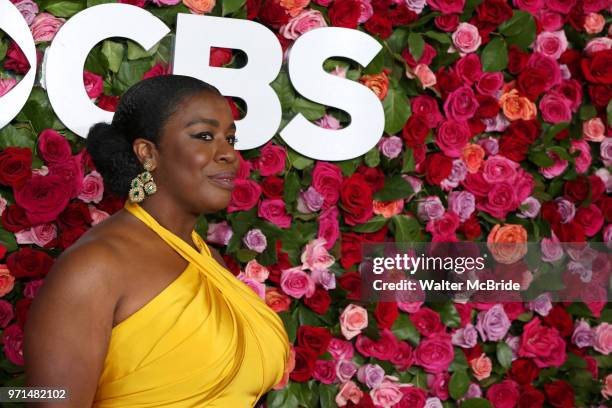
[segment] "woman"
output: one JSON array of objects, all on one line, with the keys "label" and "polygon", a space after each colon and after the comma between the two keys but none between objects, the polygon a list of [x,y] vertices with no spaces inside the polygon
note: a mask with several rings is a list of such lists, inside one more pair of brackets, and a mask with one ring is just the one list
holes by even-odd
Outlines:
[{"label": "woman", "polygon": [[52,407],[253,407],[263,394],[282,380],[289,355],[288,339],[280,318],[249,288],[227,271],[218,253],[208,247],[194,229],[198,216],[219,211],[228,206],[239,161],[233,146],[236,141],[235,126],[230,108],[216,88],[191,77],[174,75],[152,78],[139,82],[123,95],[111,124],[98,123],[91,128],[87,140],[87,150],[109,189],[128,198],[123,209],[92,228],[58,258],[29,311],[24,348],[27,386],[55,386],[68,389],[70,399]]}]

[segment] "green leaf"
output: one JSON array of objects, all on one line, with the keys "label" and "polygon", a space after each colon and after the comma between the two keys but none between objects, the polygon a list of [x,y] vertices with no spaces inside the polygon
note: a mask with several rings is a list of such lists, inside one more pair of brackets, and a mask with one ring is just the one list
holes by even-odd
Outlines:
[{"label": "green leaf", "polygon": [[461,320],[460,316],[452,302],[446,302],[440,307],[436,308],[436,310],[440,315],[443,324],[449,327],[453,328],[457,328],[460,326]]},{"label": "green leaf", "polygon": [[110,3],[115,3],[118,1],[116,0],[87,0],[87,8],[92,7],[96,5]]},{"label": "green leaf", "polygon": [[43,9],[57,17],[70,17],[86,8],[86,4],[85,1],[80,0],[78,1],[53,1],[49,2]]},{"label": "green leaf", "polygon": [[415,218],[400,214],[392,216],[392,223],[394,231],[395,240],[398,242],[410,242],[419,241],[421,234],[421,227],[419,223]]},{"label": "green leaf", "polygon": [[612,99],[611,99],[608,104],[607,107],[607,121],[609,125],[612,124]]},{"label": "green leaf", "polygon": [[538,166],[543,167],[549,167],[553,165],[554,165],[554,160],[547,155],[546,152],[542,151],[533,151],[529,152],[528,157],[530,161]]},{"label": "green leaf", "polygon": [[275,391],[270,391],[266,400],[267,407],[272,408],[298,408],[298,397],[290,391],[289,384],[281,390]]},{"label": "green leaf", "polygon": [[366,74],[374,74],[379,73],[383,70],[384,66],[384,50],[383,48],[372,60],[364,69],[363,73]]},{"label": "green leaf", "polygon": [[245,0],[223,0],[222,3],[222,16],[225,16],[233,13],[240,9],[245,3]]},{"label": "green leaf", "polygon": [[395,88],[389,87],[388,92],[385,98],[382,102],[385,116],[385,132],[388,134],[395,134],[401,130],[411,114],[411,108],[407,97],[403,89],[399,87]]},{"label": "green leaf", "polygon": [[283,111],[285,111],[291,108],[296,97],[295,91],[292,86],[287,71],[280,71],[276,79],[270,84],[275,91],[278,97],[282,107]]},{"label": "green leaf", "polygon": [[292,167],[293,167],[301,171],[315,162],[311,159],[303,156],[291,149],[287,149],[287,157]]},{"label": "green leaf", "polygon": [[470,379],[467,373],[464,370],[460,370],[453,373],[449,382],[449,394],[453,399],[457,400],[464,396],[468,389],[470,383]]},{"label": "green leaf", "polygon": [[14,234],[8,231],[7,231],[0,227],[0,244],[1,244],[6,248],[7,252],[11,252],[17,250],[18,246]]},{"label": "green leaf", "polygon": [[422,55],[424,50],[425,42],[421,34],[413,32],[409,34],[408,39],[409,50],[415,61],[418,61]]},{"label": "green leaf", "polygon": [[43,88],[35,86],[32,90],[28,100],[24,107],[17,117],[17,121],[29,121],[33,128],[34,132],[38,133],[47,128],[59,129],[63,129],[64,125],[59,120],[52,109],[46,92]]},{"label": "green leaf", "polygon": [[380,230],[389,220],[381,215],[376,216],[371,218],[366,223],[357,225],[352,228],[353,232],[365,233],[374,232]]},{"label": "green leaf", "polygon": [[552,146],[548,148],[547,147],[547,151],[555,153],[560,159],[565,160],[572,160],[572,157],[566,149],[560,146]]},{"label": "green leaf", "polygon": [[506,45],[503,39],[498,37],[493,39],[487,44],[482,52],[481,60],[482,60],[483,71],[493,72],[502,71],[507,67],[508,61],[508,53]]},{"label": "green leaf", "polygon": [[392,325],[391,330],[396,337],[400,340],[406,340],[414,346],[418,344],[420,340],[420,334],[412,322],[409,318],[407,314],[401,312],[398,317]]},{"label": "green leaf", "polygon": [[294,202],[296,200],[300,186],[299,178],[296,172],[287,172],[285,178],[283,196],[285,202],[290,203]]},{"label": "green leaf", "polygon": [[498,342],[496,349],[496,355],[497,359],[502,367],[506,369],[510,369],[512,362],[512,352],[509,346],[504,342]]},{"label": "green leaf", "polygon": [[141,59],[137,60],[123,62],[120,67],[115,80],[113,83],[113,93],[117,94],[121,94],[127,90],[130,87],[141,80],[143,76],[151,67],[152,60],[148,59]]},{"label": "green leaf", "polygon": [[402,167],[401,171],[402,173],[406,173],[414,171],[416,166],[415,161],[413,150],[412,148],[407,148],[404,152],[402,158]]},{"label": "green leaf", "polygon": [[321,408],[333,408],[337,407],[335,400],[335,398],[338,392],[338,385],[330,384],[331,385],[321,383],[319,386],[319,399]]},{"label": "green leaf", "polygon": [[375,146],[366,153],[364,160],[365,162],[368,167],[375,167],[379,165],[380,161],[380,153],[379,148]]},{"label": "green leaf", "polygon": [[504,36],[508,45],[515,45],[524,50],[535,40],[536,32],[536,26],[534,18],[527,12],[518,10],[514,10],[513,17],[500,25],[499,29],[500,33]]},{"label": "green leaf", "polygon": [[443,44],[450,44],[453,42],[448,34],[436,31],[429,31],[425,33],[426,38],[427,37],[433,39]]},{"label": "green leaf", "polygon": [[311,121],[319,119],[324,116],[326,111],[324,106],[320,104],[313,102],[301,97],[296,97],[293,102],[291,107],[293,111],[297,113],[301,113],[305,118]]},{"label": "green leaf", "polygon": [[401,198],[405,198],[414,193],[411,185],[400,175],[395,175],[390,177],[386,178],[383,188],[374,194],[374,199],[381,201],[390,201],[397,200]]},{"label": "green leaf", "polygon": [[487,399],[481,398],[472,398],[461,403],[461,408],[493,408],[491,404]]},{"label": "green leaf", "polygon": [[590,104],[586,104],[580,107],[579,115],[580,119],[580,120],[584,121],[588,120],[597,116],[597,111],[595,107]]},{"label": "green leaf", "polygon": [[8,42],[6,41],[0,41],[0,61],[4,59],[6,55],[6,53],[8,49]]},{"label": "green leaf", "polygon": [[409,31],[404,28],[398,28],[393,31],[390,37],[385,40],[390,49],[395,53],[401,53],[405,47],[408,40]]},{"label": "green leaf", "polygon": [[117,73],[121,65],[123,59],[124,51],[124,45],[110,40],[106,40],[103,44],[101,51],[106,60],[109,69],[113,72]]},{"label": "green leaf", "polygon": [[22,127],[18,128],[11,125],[8,125],[1,129],[0,130],[0,149],[4,149],[10,146],[22,147],[26,147],[33,150],[36,142],[36,134],[30,130]]},{"label": "green leaf", "polygon": [[159,47],[160,43],[155,44],[150,51],[145,50],[144,48],[137,43],[133,41],[127,40],[127,56],[128,60],[133,60],[137,59],[144,58],[154,55],[157,51]]},{"label": "green leaf", "polygon": [[555,135],[567,128],[570,124],[567,122],[563,122],[550,126],[544,133],[543,140],[543,144],[546,146],[550,145]]}]

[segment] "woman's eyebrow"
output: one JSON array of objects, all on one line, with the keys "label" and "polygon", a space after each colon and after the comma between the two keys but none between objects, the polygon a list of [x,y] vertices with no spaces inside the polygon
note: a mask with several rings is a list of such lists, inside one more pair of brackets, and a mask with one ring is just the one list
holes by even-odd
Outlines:
[{"label": "woman's eyebrow", "polygon": [[188,124],[184,127],[189,127],[195,124],[202,123],[211,125],[215,127],[219,127],[219,123],[220,122],[215,119],[201,118],[196,118],[198,119],[194,119],[187,123]]}]

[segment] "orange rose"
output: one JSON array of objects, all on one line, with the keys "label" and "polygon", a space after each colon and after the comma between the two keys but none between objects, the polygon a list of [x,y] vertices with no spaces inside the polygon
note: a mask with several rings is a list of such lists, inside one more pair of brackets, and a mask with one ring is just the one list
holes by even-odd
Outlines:
[{"label": "orange rose", "polygon": [[377,95],[380,100],[382,100],[386,97],[388,90],[389,80],[386,74],[383,72],[379,74],[374,74],[364,75],[358,80],[363,84],[373,91]]},{"label": "orange rose", "polygon": [[267,287],[265,294],[265,301],[268,306],[277,313],[288,310],[291,303],[291,299],[286,295],[279,291],[279,289],[275,287]]},{"label": "orange rose", "polygon": [[499,262],[505,264],[512,264],[524,257],[527,252],[527,232],[524,227],[518,224],[507,224],[502,227],[497,223],[490,232],[487,238],[487,245],[493,256]]},{"label": "orange rose", "polygon": [[183,4],[189,8],[194,14],[205,14],[211,12],[217,2],[214,0],[183,0]]},{"label": "orange rose", "polygon": [[0,264],[0,298],[13,290],[15,277],[11,274],[9,270],[5,264]]},{"label": "orange rose", "polygon": [[272,388],[275,390],[280,390],[284,388],[288,382],[290,373],[294,370],[295,366],[295,351],[292,344],[290,346],[290,350],[289,359],[286,366],[283,376],[279,382]]},{"label": "orange rose", "polygon": [[296,16],[309,4],[310,0],[280,0],[280,4],[288,13],[292,17]]},{"label": "orange rose", "polygon": [[535,118],[537,113],[537,109],[535,104],[527,98],[519,95],[518,90],[512,88],[512,90],[502,95],[499,101],[499,104],[508,120],[512,121],[520,119],[527,120],[531,120]]},{"label": "orange rose", "polygon": [[404,204],[404,199],[399,199],[394,201],[381,201],[373,200],[373,212],[378,215],[383,215],[384,218],[389,218],[394,215],[399,214],[403,210]]},{"label": "orange rose", "polygon": [[487,357],[483,352],[478,358],[473,359],[469,362],[471,367],[474,374],[474,377],[480,381],[489,377],[491,373],[492,369],[492,363],[491,359]]},{"label": "orange rose", "polygon": [[468,144],[463,147],[461,157],[465,164],[469,173],[477,173],[480,168],[482,163],[485,156],[485,151],[480,145],[476,144]]}]

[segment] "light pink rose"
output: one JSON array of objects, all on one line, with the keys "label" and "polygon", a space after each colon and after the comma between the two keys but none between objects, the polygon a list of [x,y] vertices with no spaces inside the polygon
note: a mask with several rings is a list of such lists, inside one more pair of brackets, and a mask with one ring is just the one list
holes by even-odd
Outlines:
[{"label": "light pink rose", "polygon": [[452,38],[454,46],[459,52],[462,55],[476,51],[481,44],[481,38],[479,33],[478,28],[471,24],[465,22],[461,22],[458,26],[454,33],[452,34]]},{"label": "light pink rose", "polygon": [[587,56],[590,56],[598,51],[607,50],[612,48],[612,38],[604,37],[598,37],[589,41],[585,47],[585,52]]},{"label": "light pink rose", "polygon": [[150,1],[159,6],[169,6],[178,4],[182,0],[150,0]]},{"label": "light pink rose", "polygon": [[57,18],[51,14],[43,12],[35,17],[30,27],[31,32],[35,42],[42,42],[51,41],[54,37],[56,33],[65,21],[65,19]]},{"label": "light pink rose", "polygon": [[247,247],[247,248],[259,253],[263,252],[267,246],[267,241],[266,237],[261,230],[256,228],[257,229],[252,229],[247,232],[243,238],[243,242]]},{"label": "light pink rose", "polygon": [[492,369],[492,363],[491,359],[487,357],[483,352],[479,357],[476,358],[469,361],[470,366],[472,370],[474,376],[477,380],[481,381],[489,377],[491,373]]},{"label": "light pink rose", "polygon": [[559,260],[563,257],[564,253],[562,246],[559,241],[556,235],[552,231],[551,238],[544,237],[541,242],[541,248],[542,254],[541,259],[546,262],[555,262]]},{"label": "light pink rose", "polygon": [[39,7],[34,1],[30,0],[18,0],[13,2],[16,7],[20,12],[26,21],[28,25],[31,25],[36,16],[39,12]]},{"label": "light pink rose", "polygon": [[373,13],[373,8],[371,4],[371,0],[356,0],[359,2],[360,14],[358,21],[359,25],[364,23],[372,17]]},{"label": "light pink rose", "polygon": [[564,30],[560,30],[553,32],[544,31],[537,36],[535,43],[534,50],[554,59],[557,60],[561,55],[567,49],[568,43]]},{"label": "light pink rose", "polygon": [[361,331],[367,327],[368,323],[368,315],[366,309],[360,306],[353,304],[349,304],[343,311],[340,317],[341,332],[348,341],[362,332]]},{"label": "light pink rose", "polygon": [[554,160],[554,164],[549,167],[542,167],[538,170],[545,178],[551,179],[558,176],[565,171],[568,165],[567,161],[560,158],[559,156],[552,152],[548,152],[547,154],[550,158]]},{"label": "light pink rose", "polygon": [[342,385],[338,393],[335,398],[336,404],[340,407],[346,406],[349,400],[354,404],[358,404],[362,397],[363,393],[359,388],[355,382],[349,380]]},{"label": "light pink rose", "polygon": [[435,74],[427,65],[423,64],[418,64],[414,69],[414,74],[418,79],[424,89],[432,87],[436,85],[437,81]]},{"label": "light pink rose", "polygon": [[92,221],[92,226],[97,224],[101,222],[110,216],[107,212],[100,210],[93,205],[89,204],[88,207]]},{"label": "light pink rose", "polygon": [[311,277],[299,267],[294,267],[292,268],[283,270],[281,275],[280,284],[283,291],[288,295],[294,298],[300,298],[304,296],[309,297],[315,292],[315,284]]},{"label": "light pink rose", "polygon": [[246,276],[244,272],[240,272],[237,276],[238,280],[244,283],[249,287],[263,300],[265,300],[265,284],[262,283],[252,278]]},{"label": "light pink rose", "polygon": [[602,396],[607,400],[611,398],[612,396],[612,374],[608,374],[606,378],[604,380],[604,385],[601,391]]},{"label": "light pink rose", "polygon": [[331,255],[330,255],[325,247],[325,240],[321,238],[317,238],[317,239],[310,241],[305,247],[301,255],[302,267],[305,269],[316,270],[327,270],[334,264],[335,258]]},{"label": "light pink rose", "polygon": [[104,191],[104,187],[103,180],[102,176],[95,169],[88,174],[84,177],[83,182],[83,186],[78,198],[83,201],[87,203],[98,203],[102,200]]},{"label": "light pink rose", "polygon": [[595,335],[593,347],[597,352],[607,355],[612,352],[612,324],[603,322],[594,328],[594,335]]},{"label": "light pink rose", "polygon": [[352,343],[348,341],[336,337],[332,337],[328,346],[327,350],[335,360],[344,359],[351,359],[354,355],[354,348]]},{"label": "light pink rose", "polygon": [[603,16],[598,13],[590,13],[585,17],[584,26],[585,31],[589,34],[596,34],[602,31],[605,25],[605,20]]},{"label": "light pink rose", "polygon": [[0,194],[0,217],[5,210],[8,203],[6,199]]},{"label": "light pink rose", "polygon": [[268,268],[258,263],[254,258],[253,260],[249,261],[245,267],[245,271],[244,272],[246,277],[250,278],[262,283],[268,278],[269,272]]},{"label": "light pink rose", "polygon": [[34,244],[43,247],[57,237],[57,228],[55,224],[49,223],[45,223],[41,224],[38,224],[28,229],[23,230],[16,233],[15,234],[16,239],[18,244]]},{"label": "light pink rose", "polygon": [[370,391],[370,395],[374,404],[384,407],[384,408],[391,407],[399,403],[403,396],[400,385],[397,381],[397,377],[386,376],[385,377],[379,386]]},{"label": "light pink rose", "polygon": [[6,78],[4,79],[0,78],[0,97],[1,97],[8,93],[17,83],[16,79],[10,78]]},{"label": "light pink rose", "polygon": [[327,27],[327,24],[322,14],[318,10],[304,9],[301,13],[289,20],[287,24],[281,27],[279,31],[282,36],[290,40],[294,40],[304,33],[316,28],[323,27]]},{"label": "light pink rose", "polygon": [[354,376],[357,371],[357,367],[355,363],[350,360],[341,359],[336,362],[335,370],[336,376],[340,382],[345,382],[349,380]]},{"label": "light pink rose", "polygon": [[336,130],[341,128],[340,122],[333,116],[329,114],[325,114],[322,118],[314,122],[322,128]]},{"label": "light pink rose", "polygon": [[593,142],[601,142],[604,140],[606,127],[601,118],[595,117],[583,122],[583,136],[585,140]]},{"label": "light pink rose", "polygon": [[323,203],[323,198],[319,192],[313,187],[310,185],[306,191],[300,191],[297,201],[297,210],[302,213],[307,214],[315,212],[320,210]]},{"label": "light pink rose", "polygon": [[5,264],[0,264],[0,297],[1,297],[11,292],[14,286],[15,277],[11,274],[8,268]]},{"label": "light pink rose", "polygon": [[227,245],[232,237],[233,233],[231,226],[225,220],[218,223],[211,223],[208,225],[207,236],[206,240],[211,243],[222,245]]}]

